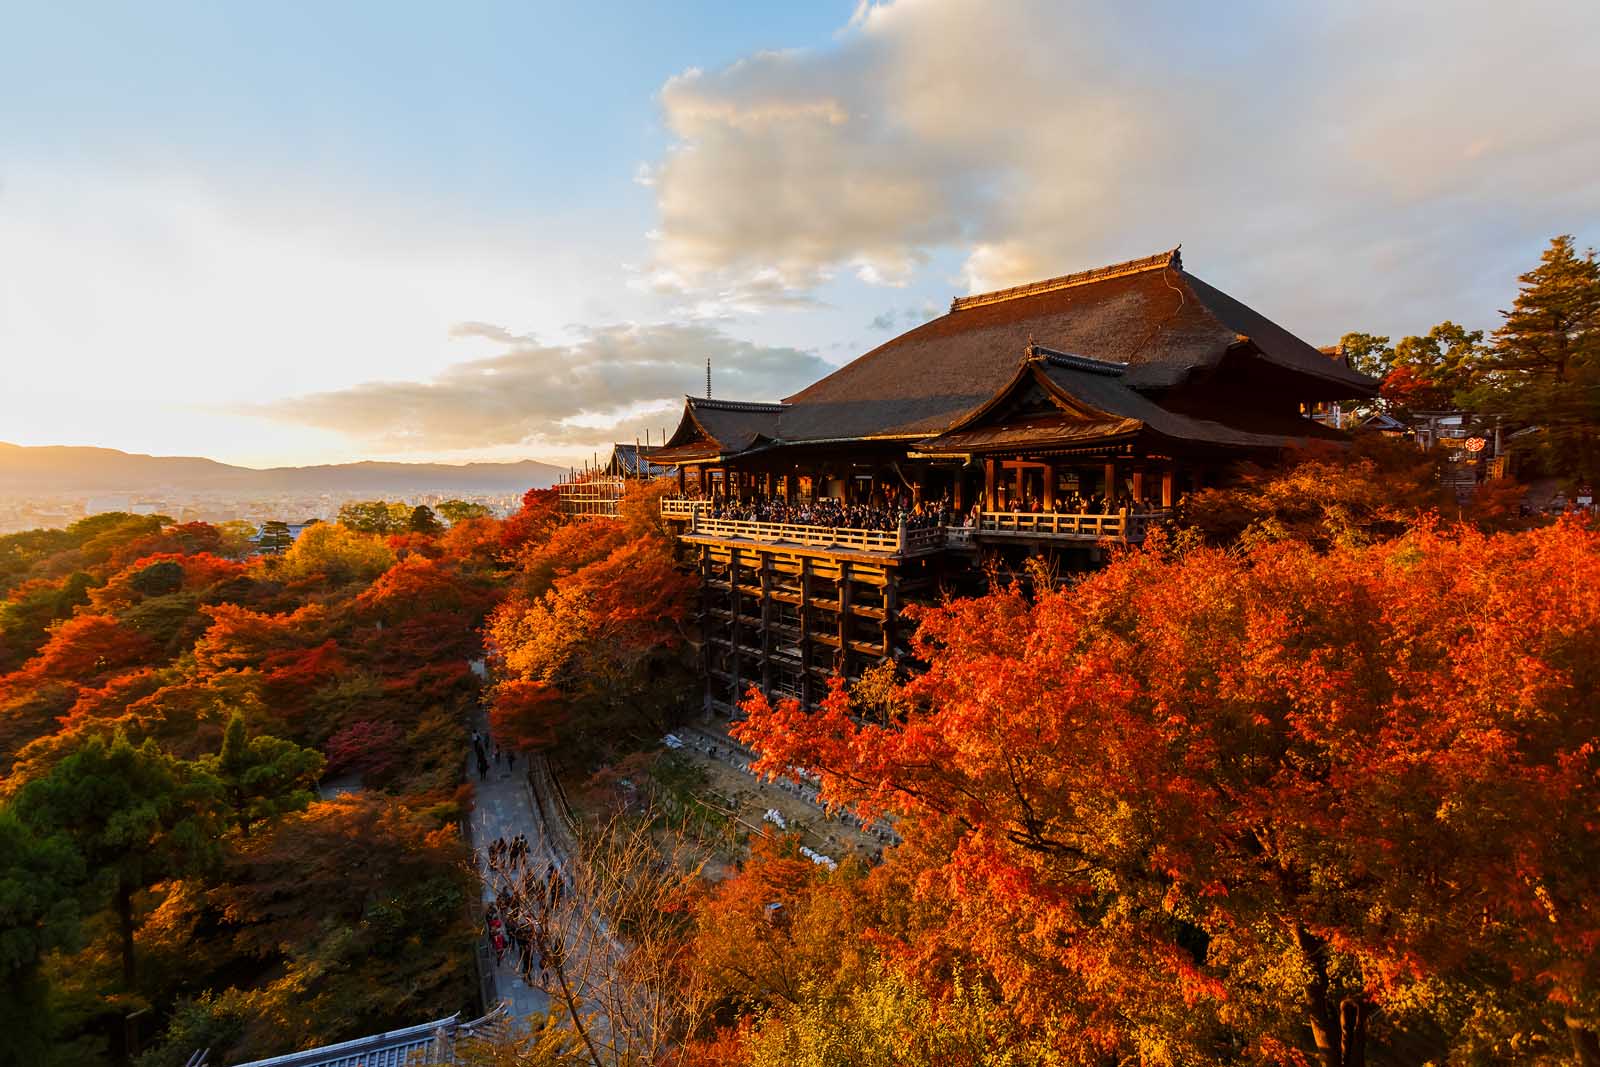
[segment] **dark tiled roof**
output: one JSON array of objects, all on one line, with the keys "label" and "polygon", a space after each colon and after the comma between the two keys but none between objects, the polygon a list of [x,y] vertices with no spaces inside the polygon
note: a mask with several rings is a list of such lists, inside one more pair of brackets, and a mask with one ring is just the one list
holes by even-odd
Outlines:
[{"label": "dark tiled roof", "polygon": [[[1173,441],[1232,449],[1278,448],[1302,443],[1309,437],[1324,436],[1313,422],[1291,416],[1248,428],[1190,416],[1168,410],[1130,386],[1130,377],[1121,365],[1029,346],[1027,358],[1015,369],[1011,380],[986,402],[943,433],[917,446],[931,452],[960,452],[1114,441],[1143,434]],[[994,418],[1013,394],[1034,384],[1076,410],[1034,414],[1022,417]]]},{"label": "dark tiled roof", "polygon": [[688,396],[680,423],[666,443],[652,458],[660,464],[707,458],[744,451],[762,442],[778,437],[779,414],[784,410],[784,404],[719,400]]},{"label": "dark tiled roof", "polygon": [[951,312],[895,338],[787,399],[777,433],[785,443],[888,436],[916,437],[941,432],[1002,388],[1015,373],[1017,354],[1032,342],[1102,361],[1128,364],[1127,384],[1138,389],[1162,389],[1182,384],[1191,374],[1216,367],[1230,350],[1249,352],[1274,365],[1292,371],[1303,384],[1302,400],[1370,395],[1377,384],[1318,353],[1317,349],[1185,271],[1176,250],[1170,253],[955,301]]},{"label": "dark tiled roof", "polygon": [[674,473],[675,467],[655,462],[655,458],[664,446],[650,446],[633,443],[614,443],[612,457],[608,467],[609,473],[626,477],[655,477]]}]

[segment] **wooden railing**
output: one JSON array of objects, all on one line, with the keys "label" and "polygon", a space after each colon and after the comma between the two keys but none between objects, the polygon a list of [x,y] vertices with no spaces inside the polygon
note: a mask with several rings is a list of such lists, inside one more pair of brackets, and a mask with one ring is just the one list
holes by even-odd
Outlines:
[{"label": "wooden railing", "polygon": [[898,529],[891,531],[719,518],[710,517],[706,501],[680,498],[661,500],[662,516],[688,520],[685,535],[735,539],[772,544],[781,543],[814,548],[900,554],[917,554],[949,548],[966,548],[976,536],[1142,541],[1150,524],[1168,517],[1169,511],[1131,512],[1125,509],[1109,514],[1037,512],[980,512],[976,526],[956,525]]},{"label": "wooden railing", "polygon": [[1123,509],[1110,514],[1039,512],[981,512],[976,533],[1034,537],[1057,537],[1073,539],[1091,539],[1142,540],[1150,524],[1165,518],[1169,513],[1164,511],[1134,512]]},{"label": "wooden railing", "polygon": [[661,514],[664,518],[677,519],[686,519],[690,517],[694,509],[703,505],[704,501],[691,498],[677,497],[667,497],[660,500]]},{"label": "wooden railing", "polygon": [[887,553],[902,551],[900,531],[887,531],[713,518],[699,514],[691,515],[687,534],[692,535],[725,538],[735,538],[766,543],[785,543],[806,547]]}]

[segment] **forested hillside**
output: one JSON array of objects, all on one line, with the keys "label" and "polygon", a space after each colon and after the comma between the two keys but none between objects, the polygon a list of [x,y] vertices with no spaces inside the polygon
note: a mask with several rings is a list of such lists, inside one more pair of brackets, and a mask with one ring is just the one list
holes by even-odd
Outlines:
[{"label": "forested hillside", "polygon": [[476,996],[468,902],[476,891],[457,824],[470,797],[460,773],[464,718],[478,691],[467,661],[479,654],[478,625],[495,598],[494,560],[515,546],[514,527],[473,519],[437,536],[374,537],[333,525],[314,526],[282,555],[250,556],[214,527],[165,525],[161,518],[105,513],[66,529],[0,537],[0,770],[5,776],[0,823],[7,859],[0,883],[2,1043],[22,1043],[11,1062],[89,1064],[121,1057],[125,1038],[156,1048],[141,1063],[179,1063],[200,1046],[247,1059],[412,1022],[419,1003],[471,1007]]}]

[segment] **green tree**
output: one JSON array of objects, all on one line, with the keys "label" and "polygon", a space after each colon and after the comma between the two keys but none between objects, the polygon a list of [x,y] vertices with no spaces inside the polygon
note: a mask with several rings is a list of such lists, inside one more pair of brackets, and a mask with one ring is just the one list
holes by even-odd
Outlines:
[{"label": "green tree", "polygon": [[419,504],[411,512],[407,522],[407,528],[410,532],[428,535],[436,535],[443,532],[444,527],[432,510],[427,505]]},{"label": "green tree", "polygon": [[277,520],[271,520],[263,523],[259,534],[258,543],[261,550],[275,553],[287,550],[294,542],[294,537],[290,531],[287,523]]},{"label": "green tree", "polygon": [[394,555],[383,542],[360,534],[342,524],[317,524],[306,529],[278,562],[277,576],[289,579],[301,579],[321,575],[333,581],[371,580],[394,564]]},{"label": "green tree", "polygon": [[[247,521],[235,519],[226,521],[216,525],[220,535],[220,543],[216,553],[231,558],[237,558],[246,555],[251,546],[252,539],[256,537],[259,531],[255,526]],[[287,533],[286,526],[283,532]]]},{"label": "green tree", "polygon": [[338,523],[350,529],[365,533],[386,534],[401,532],[406,529],[411,517],[411,510],[399,502],[392,503],[380,500],[348,502],[341,506],[337,519]]},{"label": "green tree", "polygon": [[313,750],[303,748],[288,740],[264,735],[248,738],[243,715],[236,711],[230,718],[219,754],[201,759],[204,769],[220,783],[226,803],[241,834],[249,836],[253,823],[292,811],[303,810],[314,798],[311,788],[323,765],[323,757]]},{"label": "green tree", "polygon": [[59,836],[37,836],[7,808],[0,813],[0,924],[0,1063],[47,1063],[51,1028],[48,1023],[49,996],[38,965],[45,952],[70,945],[77,935],[79,918],[73,889],[83,881],[85,866],[70,842]]},{"label": "green tree", "polygon": [[454,525],[466,520],[489,517],[491,513],[489,507],[483,504],[463,501],[458,499],[453,499],[441,503],[436,510],[445,520]]},{"label": "green tree", "polygon": [[132,991],[136,986],[134,893],[161,881],[206,868],[219,857],[216,829],[220,786],[204,769],[169,756],[148,739],[136,749],[120,732],[112,741],[93,736],[46,775],[25,785],[16,798],[17,816],[39,836],[60,835],[72,843],[90,877],[91,893],[102,898],[108,894],[116,914],[120,938],[124,986]]},{"label": "green tree", "polygon": [[1392,366],[1383,384],[1382,395],[1392,406],[1409,411],[1451,409],[1468,404],[1470,391],[1487,369],[1482,330],[1469,330],[1448,320],[1433,327],[1426,335],[1405,337],[1394,348]]},{"label": "green tree", "polygon": [[1530,441],[1551,473],[1589,480],[1600,474],[1600,264],[1593,249],[1579,257],[1571,235],[1554,237],[1537,267],[1518,278],[1521,287],[1511,309],[1502,311],[1503,323],[1492,335],[1491,378],[1476,400],[1480,406],[1503,412],[1514,420],[1542,430]]},{"label": "green tree", "polygon": [[1358,332],[1344,334],[1340,339],[1340,348],[1354,370],[1380,380],[1387,374],[1393,363],[1395,353],[1389,337]]}]

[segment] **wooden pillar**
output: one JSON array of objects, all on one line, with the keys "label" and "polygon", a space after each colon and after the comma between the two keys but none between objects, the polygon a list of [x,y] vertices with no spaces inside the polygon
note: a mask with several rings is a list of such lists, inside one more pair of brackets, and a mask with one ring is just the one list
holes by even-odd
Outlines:
[{"label": "wooden pillar", "polygon": [[1042,503],[1044,511],[1055,511],[1056,467],[1051,463],[1046,463],[1043,472],[1043,482]]},{"label": "wooden pillar", "polygon": [[783,494],[786,501],[791,504],[795,501],[797,479],[795,473],[786,473],[783,478]]},{"label": "wooden pillar", "polygon": [[1144,498],[1144,471],[1142,467],[1134,470],[1132,474],[1132,482],[1133,486],[1132,491],[1136,507],[1141,504]]},{"label": "wooden pillar", "polygon": [[740,563],[741,549],[735,547],[730,549],[729,571],[730,601],[732,615],[730,632],[731,640],[730,672],[732,683],[731,705],[736,709],[742,698],[742,685],[741,620]]},{"label": "wooden pillar", "polygon": [[986,458],[984,462],[985,470],[985,485],[984,510],[995,511],[999,510],[996,470],[996,461],[992,458]]},{"label": "wooden pillar", "polygon": [[773,639],[773,630],[772,570],[770,555],[764,552],[760,556],[761,563],[760,578],[761,600],[761,683],[763,691],[770,693],[773,685],[771,656]]},{"label": "wooden pillar", "polygon": [[765,496],[770,499],[776,496],[776,474],[772,472],[768,472],[765,476]]},{"label": "wooden pillar", "polygon": [[1105,462],[1103,472],[1104,486],[1102,494],[1109,501],[1114,501],[1118,491],[1117,476],[1117,466],[1114,460]]},{"label": "wooden pillar", "polygon": [[1025,468],[1019,463],[1016,468],[1015,487],[1015,497],[1011,504],[1009,511],[1020,511],[1024,502],[1025,474]]},{"label": "wooden pillar", "polygon": [[956,470],[952,478],[952,509],[959,514],[964,510],[963,491],[963,484],[965,471],[964,467]]},{"label": "wooden pillar", "polygon": [[812,664],[811,647],[812,594],[810,557],[802,557],[800,561],[800,603],[798,612],[799,658],[801,677],[801,703],[804,708],[812,707],[814,690],[811,669]]},{"label": "wooden pillar", "polygon": [[1176,488],[1177,466],[1174,462],[1168,464],[1162,473],[1161,482],[1161,504],[1163,508],[1170,508],[1174,505]]},{"label": "wooden pillar", "polygon": [[679,465],[677,469],[677,481],[679,496],[684,495],[686,491],[686,471],[684,465]]},{"label": "wooden pillar", "polygon": [[703,712],[709,716],[712,711],[712,693],[713,681],[711,673],[714,659],[711,638],[712,619],[711,556],[709,546],[702,545],[700,565],[701,576],[700,591],[701,625],[701,654],[704,683]]},{"label": "wooden pillar", "polygon": [[840,675],[848,677],[849,651],[849,636],[851,596],[850,563],[841,560],[839,564],[838,593],[838,633],[840,648]]},{"label": "wooden pillar", "polygon": [[898,569],[889,567],[886,571],[886,583],[883,589],[884,609],[882,653],[885,659],[892,659],[894,655],[894,643],[897,626],[898,600]]}]

